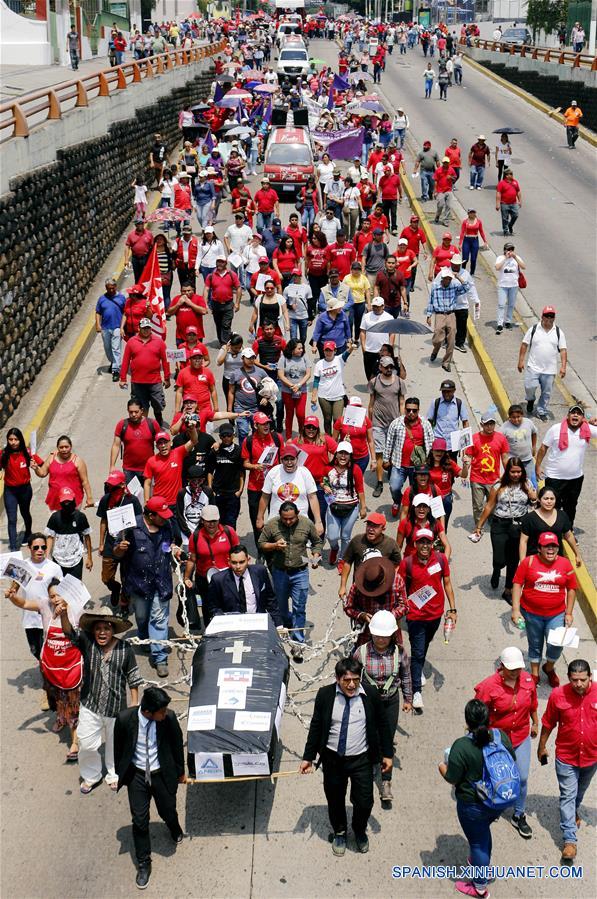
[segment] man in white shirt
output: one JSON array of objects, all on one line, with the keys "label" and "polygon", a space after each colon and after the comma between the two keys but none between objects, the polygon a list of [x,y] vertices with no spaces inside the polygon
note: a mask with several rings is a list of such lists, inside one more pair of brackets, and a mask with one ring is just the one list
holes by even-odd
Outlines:
[{"label": "man in white shirt", "polygon": [[[463,353],[467,352],[466,340],[467,332],[467,324],[469,312],[469,304],[472,299],[475,307],[475,318],[480,314],[480,300],[473,276],[466,269],[462,268],[462,257],[457,253],[450,259],[450,267],[455,276],[458,275],[462,284],[466,285],[468,289],[466,293],[460,294],[456,297],[455,311],[456,325],[455,349]],[[433,285],[441,286],[441,278],[439,274],[434,278]],[[459,282],[454,278],[452,282],[456,286]]]},{"label": "man in white shirt", "polygon": [[597,427],[593,418],[590,422],[586,421],[582,405],[575,403],[570,406],[565,420],[550,427],[544,437],[536,459],[536,473],[538,482],[545,474],[545,486],[551,487],[559,498],[563,510],[568,516],[573,526],[577,504],[581,491],[584,478],[584,457],[591,440],[597,437]]},{"label": "man in white shirt", "polygon": [[522,373],[525,368],[525,355],[528,349],[524,379],[524,384],[527,403],[527,414],[531,414],[534,407],[537,387],[541,390],[537,407],[537,415],[543,422],[548,420],[547,412],[555,378],[558,368],[560,377],[565,378],[567,363],[567,346],[564,333],[555,323],[556,309],[552,306],[545,306],[542,311],[540,323],[529,328],[523,338],[519,352],[518,371]]},{"label": "man in white shirt", "polygon": [[341,228],[341,224],[338,218],[334,215],[334,210],[330,208],[326,210],[323,214],[319,216],[318,222],[322,232],[325,236],[328,244],[328,246],[336,242],[337,233]]},{"label": "man in white shirt", "polygon": [[381,347],[386,343],[390,343],[393,347],[395,340],[395,334],[389,334],[385,332],[369,332],[372,327],[386,321],[393,321],[393,316],[384,310],[385,302],[383,297],[377,296],[372,298],[371,305],[371,311],[364,314],[360,326],[361,330],[360,337],[364,368],[367,381],[371,379],[375,373],[376,364]]},{"label": "man in white shirt", "polygon": [[317,532],[321,535],[323,530],[315,480],[307,468],[298,464],[299,449],[290,443],[280,451],[281,463],[272,467],[266,475],[259,504],[257,520],[257,529],[261,529],[264,524],[265,514],[269,506],[269,512],[268,519],[278,516],[280,507],[285,500],[293,502],[301,515],[307,516],[310,508]]}]

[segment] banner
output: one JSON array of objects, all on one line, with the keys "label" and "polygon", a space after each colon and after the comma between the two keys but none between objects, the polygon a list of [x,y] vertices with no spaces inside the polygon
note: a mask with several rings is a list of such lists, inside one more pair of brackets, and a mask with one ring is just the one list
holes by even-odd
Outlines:
[{"label": "banner", "polygon": [[166,321],[162,287],[162,280],[157,253],[157,248],[155,245],[140,278],[140,282],[145,289],[147,299],[150,309],[150,315],[153,332],[164,339],[166,334]]},{"label": "banner", "polygon": [[312,131],[311,135],[313,142],[322,145],[328,153],[331,159],[340,159],[349,160],[361,154],[364,137],[364,127],[356,127],[332,131]]}]

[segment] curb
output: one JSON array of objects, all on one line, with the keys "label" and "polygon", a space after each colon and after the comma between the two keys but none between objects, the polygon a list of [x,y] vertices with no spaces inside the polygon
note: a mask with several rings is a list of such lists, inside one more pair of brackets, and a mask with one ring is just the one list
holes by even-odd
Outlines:
[{"label": "curb", "polygon": [[[479,71],[499,85],[512,93],[552,119],[558,121],[561,125],[565,124],[564,117],[559,113],[557,113],[546,104],[541,101],[528,92],[509,82],[475,60],[465,55],[464,59],[470,66]],[[584,126],[579,126],[579,136],[592,145],[597,148],[597,136]]]},{"label": "curb", "polygon": [[[493,400],[503,419],[506,420],[508,408],[511,404],[510,398],[475,326],[469,316],[467,323],[467,328],[469,340],[475,359]],[[584,563],[580,569],[574,568],[574,557],[566,542],[564,546],[566,555],[573,565],[578,584],[577,597],[593,636],[597,638],[597,589]],[[437,245],[437,241],[420,204],[416,197],[410,180],[402,174],[401,179],[411,207],[419,219],[432,250]]]}]

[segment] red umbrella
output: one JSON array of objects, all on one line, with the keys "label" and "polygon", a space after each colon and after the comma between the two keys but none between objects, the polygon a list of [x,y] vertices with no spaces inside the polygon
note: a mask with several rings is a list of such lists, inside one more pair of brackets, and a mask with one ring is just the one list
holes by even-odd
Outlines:
[{"label": "red umbrella", "polygon": [[184,220],[188,220],[189,216],[185,210],[167,207],[163,207],[155,211],[147,216],[146,222],[182,221]]}]

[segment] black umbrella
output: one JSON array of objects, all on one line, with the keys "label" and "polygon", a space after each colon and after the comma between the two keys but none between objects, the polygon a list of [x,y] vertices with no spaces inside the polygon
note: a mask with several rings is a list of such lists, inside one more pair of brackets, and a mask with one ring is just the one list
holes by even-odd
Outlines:
[{"label": "black umbrella", "polygon": [[211,107],[207,104],[204,103],[200,103],[196,105],[191,107],[192,112],[202,112],[207,110]]},{"label": "black umbrella", "polygon": [[432,333],[432,330],[424,324],[414,320],[399,317],[390,321],[385,320],[366,329],[370,332],[396,334],[427,334]]},{"label": "black umbrella", "polygon": [[230,83],[234,83],[234,76],[227,74],[216,76],[215,81],[220,84]]},{"label": "black umbrella", "polygon": [[519,134],[526,133],[522,129],[505,126],[506,127],[496,129],[491,133],[498,134]]}]

